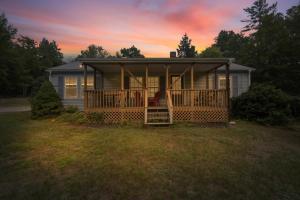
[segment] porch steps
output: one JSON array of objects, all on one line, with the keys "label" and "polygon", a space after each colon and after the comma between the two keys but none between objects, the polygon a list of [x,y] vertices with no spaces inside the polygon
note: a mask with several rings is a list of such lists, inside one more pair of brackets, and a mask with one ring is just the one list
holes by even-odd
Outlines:
[{"label": "porch steps", "polygon": [[168,107],[161,106],[159,107],[148,107],[147,112],[147,122],[144,124],[149,125],[170,125],[170,117]]}]

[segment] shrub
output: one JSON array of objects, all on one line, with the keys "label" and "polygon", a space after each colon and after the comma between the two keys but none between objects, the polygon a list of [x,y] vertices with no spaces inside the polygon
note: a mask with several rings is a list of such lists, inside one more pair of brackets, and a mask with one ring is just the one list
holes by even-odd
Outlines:
[{"label": "shrub", "polygon": [[68,113],[75,113],[79,111],[78,107],[73,105],[72,105],[65,107],[64,111]]},{"label": "shrub", "polygon": [[85,112],[78,111],[73,113],[68,113],[66,112],[57,118],[60,120],[66,122],[70,122],[76,124],[87,124],[85,125],[91,124],[96,125],[103,124],[104,122],[104,117],[103,113],[95,112],[89,112],[85,113]]},{"label": "shrub", "polygon": [[62,104],[59,97],[51,83],[49,81],[45,81],[40,88],[36,95],[32,98],[31,102],[31,106],[32,118],[37,118],[47,116],[51,116],[60,114],[62,112],[63,108]]},{"label": "shrub", "polygon": [[69,122],[75,124],[87,124],[89,123],[86,116],[84,112],[77,112],[73,113],[65,113],[60,116],[59,117],[58,119],[65,122]]},{"label": "shrub", "polygon": [[86,115],[88,122],[92,124],[102,124],[104,121],[104,117],[103,113],[97,112],[87,112]]},{"label": "shrub", "polygon": [[273,86],[264,84],[259,84],[255,85],[247,92],[238,97],[234,98],[232,101],[232,114],[235,116],[252,121],[256,121],[265,124],[275,125],[276,124],[280,125],[288,123],[291,113],[290,104],[290,99],[288,95],[287,95],[279,89],[277,89]]},{"label": "shrub", "polygon": [[298,118],[300,117],[300,97],[292,97],[291,100],[291,109],[293,117]]}]

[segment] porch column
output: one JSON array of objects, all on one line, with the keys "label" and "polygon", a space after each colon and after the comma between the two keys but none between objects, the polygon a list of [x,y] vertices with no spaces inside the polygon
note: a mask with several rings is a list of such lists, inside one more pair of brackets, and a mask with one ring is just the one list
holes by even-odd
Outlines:
[{"label": "porch column", "polygon": [[148,89],[148,64],[145,69],[145,89]]},{"label": "porch column", "polygon": [[121,90],[123,91],[124,89],[124,65],[122,65],[120,66],[121,72],[120,76],[121,74],[120,80],[121,84],[120,85]]},{"label": "porch column", "polygon": [[217,71],[215,68],[214,73],[214,88],[216,91],[217,87]]},{"label": "porch column", "polygon": [[194,64],[192,64],[191,67],[191,105],[193,108],[194,104]]},{"label": "porch column", "polygon": [[169,88],[169,65],[165,65],[166,69],[166,73],[165,75],[166,77],[165,76],[166,84],[166,90],[170,89]]},{"label": "porch column", "polygon": [[207,72],[206,75],[206,88],[208,91],[209,87],[209,72]]},{"label": "porch column", "polygon": [[93,87],[95,91],[97,88],[97,84],[96,86],[97,82],[96,77],[97,72],[95,68],[94,67],[93,77],[94,75],[93,82]]},{"label": "porch column", "polygon": [[86,110],[88,106],[88,95],[86,89],[87,91],[87,65],[85,64],[83,64],[84,70],[84,110]]},{"label": "porch column", "polygon": [[229,64],[226,64],[226,87],[227,101],[228,115],[228,119],[229,121],[230,105],[230,86],[229,71]]},{"label": "porch column", "polygon": [[125,65],[121,64],[120,69],[121,70],[120,73],[121,71],[120,75],[121,73],[120,82],[121,82],[120,86],[121,90],[120,101],[120,106],[123,107],[124,107],[124,66]]},{"label": "porch column", "polygon": [[144,123],[146,124],[148,120],[147,118],[148,116],[148,112],[147,114],[148,110],[148,68],[149,64],[148,64],[145,69],[145,82],[144,86],[145,84],[144,99]]}]

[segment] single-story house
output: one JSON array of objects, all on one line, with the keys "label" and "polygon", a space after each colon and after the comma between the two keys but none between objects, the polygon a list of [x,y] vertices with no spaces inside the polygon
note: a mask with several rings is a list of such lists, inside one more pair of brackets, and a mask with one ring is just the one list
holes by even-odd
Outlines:
[{"label": "single-story house", "polygon": [[64,105],[75,105],[87,112],[102,112],[104,115],[104,120],[109,123],[116,123],[124,121],[144,121],[145,124],[167,123],[167,124],[179,121],[208,122],[227,122],[229,119],[229,101],[230,97],[235,97],[247,91],[251,83],[251,72],[255,69],[233,63],[233,59],[223,58],[113,58],[106,59],[92,58],[80,59],[80,60],[48,69],[49,75],[49,79],[55,88],[62,100]]}]

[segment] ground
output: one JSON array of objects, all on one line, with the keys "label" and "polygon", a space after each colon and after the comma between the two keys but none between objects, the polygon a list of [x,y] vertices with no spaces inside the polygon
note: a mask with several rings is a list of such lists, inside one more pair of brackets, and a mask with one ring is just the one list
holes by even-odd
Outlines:
[{"label": "ground", "polygon": [[279,128],[266,127],[247,122],[239,121],[235,126],[228,128],[202,128],[190,125],[182,125],[169,128],[147,128],[127,126],[119,127],[105,127],[97,128],[73,125],[61,122],[56,119],[31,120],[29,113],[0,113],[0,199],[146,199],[286,199],[300,199],[300,130],[298,125],[291,128]]}]

